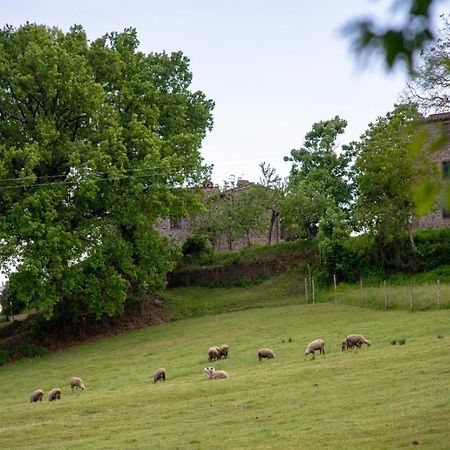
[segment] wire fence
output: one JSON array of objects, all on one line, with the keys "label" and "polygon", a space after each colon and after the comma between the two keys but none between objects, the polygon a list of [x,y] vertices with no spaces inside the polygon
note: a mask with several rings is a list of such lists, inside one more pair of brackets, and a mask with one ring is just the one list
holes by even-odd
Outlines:
[{"label": "wire fence", "polygon": [[378,309],[420,311],[438,309],[450,309],[450,283],[444,283],[437,279],[434,283],[418,284],[390,284],[387,280],[376,285],[372,283],[366,285],[362,279],[356,284],[339,283],[334,274],[332,288],[318,288],[313,276],[304,279],[304,295],[305,303],[323,303],[328,302],[338,304],[349,304]]}]

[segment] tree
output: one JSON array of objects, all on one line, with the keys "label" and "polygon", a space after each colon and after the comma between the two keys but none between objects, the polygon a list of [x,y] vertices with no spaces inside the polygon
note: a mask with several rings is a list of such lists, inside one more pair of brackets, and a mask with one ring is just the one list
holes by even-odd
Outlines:
[{"label": "tree", "polygon": [[94,312],[97,316],[121,314],[129,291],[155,290],[163,287],[165,273],[174,265],[174,250],[152,227],[159,216],[187,215],[198,202],[187,187],[198,185],[207,173],[199,152],[201,142],[212,123],[211,112],[214,104],[201,92],[190,91],[189,60],[180,52],[143,54],[137,50],[139,43],[134,29],[110,33],[89,44],[82,26],[75,26],[67,33],[40,25],[27,24],[16,29],[8,25],[0,31],[0,194],[0,263],[5,271],[13,260],[17,271],[10,276],[11,289],[15,290],[18,299],[50,316],[60,307],[75,312],[80,310]]},{"label": "tree", "polygon": [[272,242],[273,229],[275,224],[280,217],[282,200],[283,200],[284,188],[281,178],[276,172],[274,168],[264,162],[260,164],[262,175],[260,178],[259,183],[264,189],[262,192],[267,211],[270,213],[270,219],[267,237],[267,242],[270,246]]},{"label": "tree", "polygon": [[230,192],[233,197],[233,207],[231,213],[231,217],[235,230],[236,237],[244,237],[248,246],[251,246],[251,236],[252,232],[260,233],[267,228],[268,217],[267,212],[267,191],[265,187],[256,184],[246,187],[240,192]]},{"label": "tree", "polygon": [[357,215],[363,228],[370,231],[376,237],[381,265],[385,263],[384,247],[392,242],[396,249],[396,261],[401,264],[400,245],[400,235],[409,230],[412,246],[414,247],[411,230],[415,209],[414,188],[425,180],[435,176],[435,168],[426,149],[427,136],[421,125],[421,118],[414,104],[397,105],[394,110],[370,125],[357,144],[359,154],[356,163],[358,185],[360,193],[356,206]]},{"label": "tree", "polygon": [[291,151],[291,156],[284,159],[293,163],[287,184],[285,196],[283,203],[284,219],[295,223],[298,231],[295,235],[312,237],[317,234],[320,219],[328,207],[334,204],[337,209],[348,210],[353,198],[353,190],[351,164],[353,155],[350,147],[344,146],[338,154],[336,141],[338,136],[344,133],[347,122],[337,116],[335,118],[313,124],[312,130],[305,135],[305,141],[303,147]]},{"label": "tree", "polygon": [[408,83],[406,97],[408,101],[417,103],[421,111],[427,114],[430,112],[448,112],[450,109],[450,25],[449,18],[445,16],[438,38],[434,44],[430,46],[422,52],[420,61],[416,66],[412,78]]}]

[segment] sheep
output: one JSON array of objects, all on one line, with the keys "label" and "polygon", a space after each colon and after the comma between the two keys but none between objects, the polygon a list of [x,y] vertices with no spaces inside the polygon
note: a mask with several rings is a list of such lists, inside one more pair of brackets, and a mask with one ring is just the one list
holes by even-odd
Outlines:
[{"label": "sheep", "polygon": [[366,346],[371,346],[371,342],[364,338],[364,336],[356,334],[351,334],[345,338],[346,346],[346,348],[352,348],[355,346],[359,348],[364,344],[368,345]]},{"label": "sheep", "polygon": [[305,356],[306,356],[311,353],[315,356],[315,351],[319,350],[320,354],[325,354],[325,342],[321,339],[316,339],[309,343],[307,347],[305,352]]},{"label": "sheep", "polygon": [[81,378],[77,377],[71,377],[70,380],[70,384],[72,392],[74,387],[75,387],[78,389],[80,389],[85,390],[86,386]]},{"label": "sheep", "polygon": [[166,377],[166,372],[164,368],[160,368],[156,370],[153,375],[153,384],[155,384],[160,380],[165,381]]},{"label": "sheep", "polygon": [[48,401],[53,401],[57,399],[61,399],[61,391],[59,388],[55,388],[51,390],[48,395]]},{"label": "sheep", "polygon": [[208,367],[203,370],[207,373],[209,381],[210,380],[223,379],[229,378],[229,374],[226,371],[222,370],[217,370],[213,367]]},{"label": "sheep", "polygon": [[263,359],[268,359],[275,358],[276,355],[275,354],[272,349],[267,348],[263,348],[258,351],[258,358],[260,362],[262,358]]},{"label": "sheep", "polygon": [[42,402],[43,394],[44,394],[43,390],[39,389],[35,391],[30,395],[29,400],[30,403],[38,402],[38,401]]},{"label": "sheep", "polygon": [[208,361],[213,361],[219,359],[220,354],[219,351],[219,347],[217,346],[213,346],[208,349]]},{"label": "sheep", "polygon": [[227,358],[228,356],[229,350],[229,346],[226,344],[222,344],[219,348],[219,358],[223,358],[221,357]]}]

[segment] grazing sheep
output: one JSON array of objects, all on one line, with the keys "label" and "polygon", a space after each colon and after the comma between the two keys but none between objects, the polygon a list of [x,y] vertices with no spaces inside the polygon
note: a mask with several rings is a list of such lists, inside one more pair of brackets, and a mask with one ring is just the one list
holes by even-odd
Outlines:
[{"label": "grazing sheep", "polygon": [[38,389],[31,394],[29,400],[30,403],[38,402],[38,401],[42,402],[43,394],[44,394],[43,390],[39,389]]},{"label": "grazing sheep", "polygon": [[86,387],[82,379],[78,377],[71,377],[70,382],[71,389],[72,391],[75,386],[78,390],[79,389],[85,390]]},{"label": "grazing sheep", "polygon": [[364,344],[371,346],[371,343],[361,335],[355,334],[351,334],[345,338],[347,348],[351,348],[355,347],[355,346],[359,348]]},{"label": "grazing sheep", "polygon": [[224,344],[219,347],[219,358],[223,358],[221,357],[227,358],[228,356],[229,350],[229,346],[226,344]]},{"label": "grazing sheep", "polygon": [[166,377],[166,373],[164,368],[160,368],[156,370],[153,375],[153,384],[156,384],[157,382],[157,381],[161,380],[165,381]]},{"label": "grazing sheep", "polygon": [[260,362],[261,360],[262,359],[268,359],[275,358],[275,354],[272,349],[267,348],[263,348],[258,351],[258,358]]},{"label": "grazing sheep", "polygon": [[215,346],[208,348],[208,361],[213,361],[219,359],[219,355],[220,355],[219,351],[219,347]]},{"label": "grazing sheep", "polygon": [[311,353],[315,356],[315,351],[319,350],[320,354],[325,354],[325,342],[321,339],[316,339],[309,343],[307,347],[305,352],[305,356],[306,356]]},{"label": "grazing sheep", "polygon": [[53,401],[57,399],[61,399],[61,391],[59,388],[55,388],[51,390],[48,395],[48,401]]},{"label": "grazing sheep", "polygon": [[229,378],[229,374],[226,371],[222,370],[216,370],[216,369],[212,367],[208,367],[203,370],[207,373],[209,381],[210,380],[223,379]]}]

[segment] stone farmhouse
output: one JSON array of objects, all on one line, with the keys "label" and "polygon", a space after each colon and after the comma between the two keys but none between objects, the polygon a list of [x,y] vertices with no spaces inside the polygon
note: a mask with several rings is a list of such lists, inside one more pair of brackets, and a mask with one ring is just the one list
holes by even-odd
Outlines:
[{"label": "stone farmhouse", "polygon": [[[155,226],[161,235],[168,237],[174,240],[180,245],[189,237],[193,235],[192,224],[193,218],[186,217],[177,219],[159,218]],[[249,188],[253,184],[245,180],[239,180],[236,187],[222,191],[216,186],[214,186],[212,182],[208,182],[204,187],[204,196],[207,197],[213,194],[219,193],[222,197],[230,195],[237,195]],[[237,251],[247,246],[246,238],[234,238],[231,242],[224,239],[216,246],[216,251]],[[268,244],[268,232],[251,232],[250,239],[252,244],[264,245]],[[271,243],[278,243],[281,239],[281,229],[279,217],[277,217],[272,232]],[[270,216],[267,212],[267,227],[269,227]]]},{"label": "stone farmhouse", "polygon": [[[425,118],[425,123],[429,124],[432,135],[437,136],[443,132],[449,137],[443,147],[432,155],[432,159],[435,160],[439,167],[442,179],[448,186],[450,183],[450,112],[446,113],[434,114]],[[441,198],[434,210],[430,213],[416,220],[414,224],[414,229],[433,229],[450,227],[450,208],[444,205]]]}]

